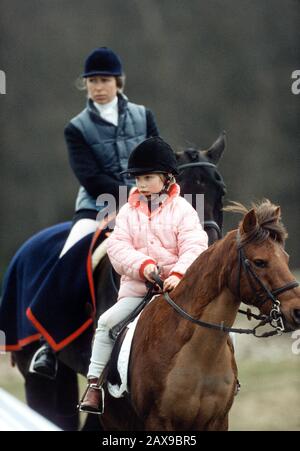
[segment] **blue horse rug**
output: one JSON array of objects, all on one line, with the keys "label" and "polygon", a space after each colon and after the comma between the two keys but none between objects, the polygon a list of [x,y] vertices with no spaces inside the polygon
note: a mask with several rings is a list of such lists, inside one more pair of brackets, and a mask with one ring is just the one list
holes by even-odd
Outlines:
[{"label": "blue horse rug", "polygon": [[97,230],[95,234],[91,233],[79,241],[60,258],[59,256],[71,228],[71,222],[59,224],[41,231],[25,242],[15,255],[8,268],[3,283],[2,297],[0,305],[0,330],[5,333],[6,344],[1,350],[14,351],[20,350],[25,346],[44,337],[55,351],[59,351],[66,346],[94,324],[96,309],[95,291],[92,270],[92,252],[105,238],[110,223],[108,218]]}]

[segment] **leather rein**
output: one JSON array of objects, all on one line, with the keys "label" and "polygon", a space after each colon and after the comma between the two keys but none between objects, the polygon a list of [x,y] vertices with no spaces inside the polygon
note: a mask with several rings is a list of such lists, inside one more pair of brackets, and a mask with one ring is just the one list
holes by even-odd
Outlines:
[{"label": "leather rein", "polygon": [[[245,254],[243,247],[240,243],[238,231],[237,236],[239,266],[238,273],[238,294],[240,297],[240,282],[242,270],[244,271],[254,296],[260,306],[271,299],[273,306],[269,315],[254,315],[249,308],[245,311],[239,309],[238,312],[247,315],[248,319],[254,318],[260,321],[258,325],[252,329],[245,329],[228,327],[223,324],[215,324],[200,320],[191,316],[172,300],[168,292],[162,292],[164,298],[172,308],[184,318],[199,326],[224,332],[232,332],[240,334],[251,334],[258,338],[264,338],[275,335],[281,335],[285,330],[282,313],[280,309],[280,301],[275,297],[278,295],[299,286],[299,283],[295,280],[288,283],[283,286],[272,291],[268,289],[255,272]],[[260,335],[257,334],[257,329],[269,323],[274,330],[269,332],[265,332]],[[155,272],[150,275],[158,286],[163,290],[163,282]],[[254,284],[257,283],[263,291],[265,295],[264,299],[258,294]]]}]

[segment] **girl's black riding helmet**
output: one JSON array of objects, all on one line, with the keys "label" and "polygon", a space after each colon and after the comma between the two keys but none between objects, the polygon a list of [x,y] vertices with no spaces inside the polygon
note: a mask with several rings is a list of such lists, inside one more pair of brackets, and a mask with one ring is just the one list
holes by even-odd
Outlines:
[{"label": "girl's black riding helmet", "polygon": [[128,162],[128,168],[126,171],[122,171],[121,174],[127,174],[133,177],[137,175],[140,175],[148,173],[170,173],[174,175],[178,175],[177,164],[175,154],[171,146],[160,137],[152,137],[139,144],[131,153]]}]

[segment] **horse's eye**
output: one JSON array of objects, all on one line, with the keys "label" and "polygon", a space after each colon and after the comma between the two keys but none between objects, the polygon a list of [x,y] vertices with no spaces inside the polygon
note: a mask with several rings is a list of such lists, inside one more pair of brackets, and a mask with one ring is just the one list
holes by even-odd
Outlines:
[{"label": "horse's eye", "polygon": [[267,266],[267,262],[265,260],[259,259],[255,259],[257,260],[254,260],[255,267],[256,266],[259,268],[266,268]]}]

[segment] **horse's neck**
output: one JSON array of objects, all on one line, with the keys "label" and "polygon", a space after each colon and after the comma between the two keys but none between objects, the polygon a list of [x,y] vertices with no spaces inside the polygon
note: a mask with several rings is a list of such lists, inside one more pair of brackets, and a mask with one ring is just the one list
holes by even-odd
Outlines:
[{"label": "horse's neck", "polygon": [[[201,320],[206,322],[228,327],[232,327],[236,318],[239,306],[239,304],[236,299],[228,289],[229,288],[224,288],[215,299],[214,299],[203,309],[203,313],[201,316]],[[204,340],[211,350],[219,350],[221,343],[226,343],[228,334],[218,330],[204,328],[198,326],[195,330],[194,335],[194,341],[197,342]]]},{"label": "horse's neck", "polygon": [[[176,367],[185,368],[187,372],[192,366],[193,370],[193,374],[202,374],[206,374],[213,378],[216,378],[215,383],[224,383],[222,376],[219,381],[219,374],[231,374],[235,365],[233,363],[232,346],[228,341],[228,333],[195,325],[189,339],[178,353],[176,361]],[[200,319],[207,322],[231,327],[235,320],[239,306],[229,290],[225,288],[221,293],[204,308]]]},{"label": "horse's neck", "polygon": [[[231,277],[231,272],[235,271],[234,264],[236,257],[235,241],[234,234],[229,234],[226,238],[216,243],[198,258],[194,263],[178,291],[178,296],[175,296],[178,304],[194,316],[206,322],[232,327],[240,304],[233,293],[228,288]],[[224,332],[195,325],[192,337],[193,342],[199,345],[202,340],[209,345],[210,349],[220,349],[221,342],[226,343],[228,335]]]}]

